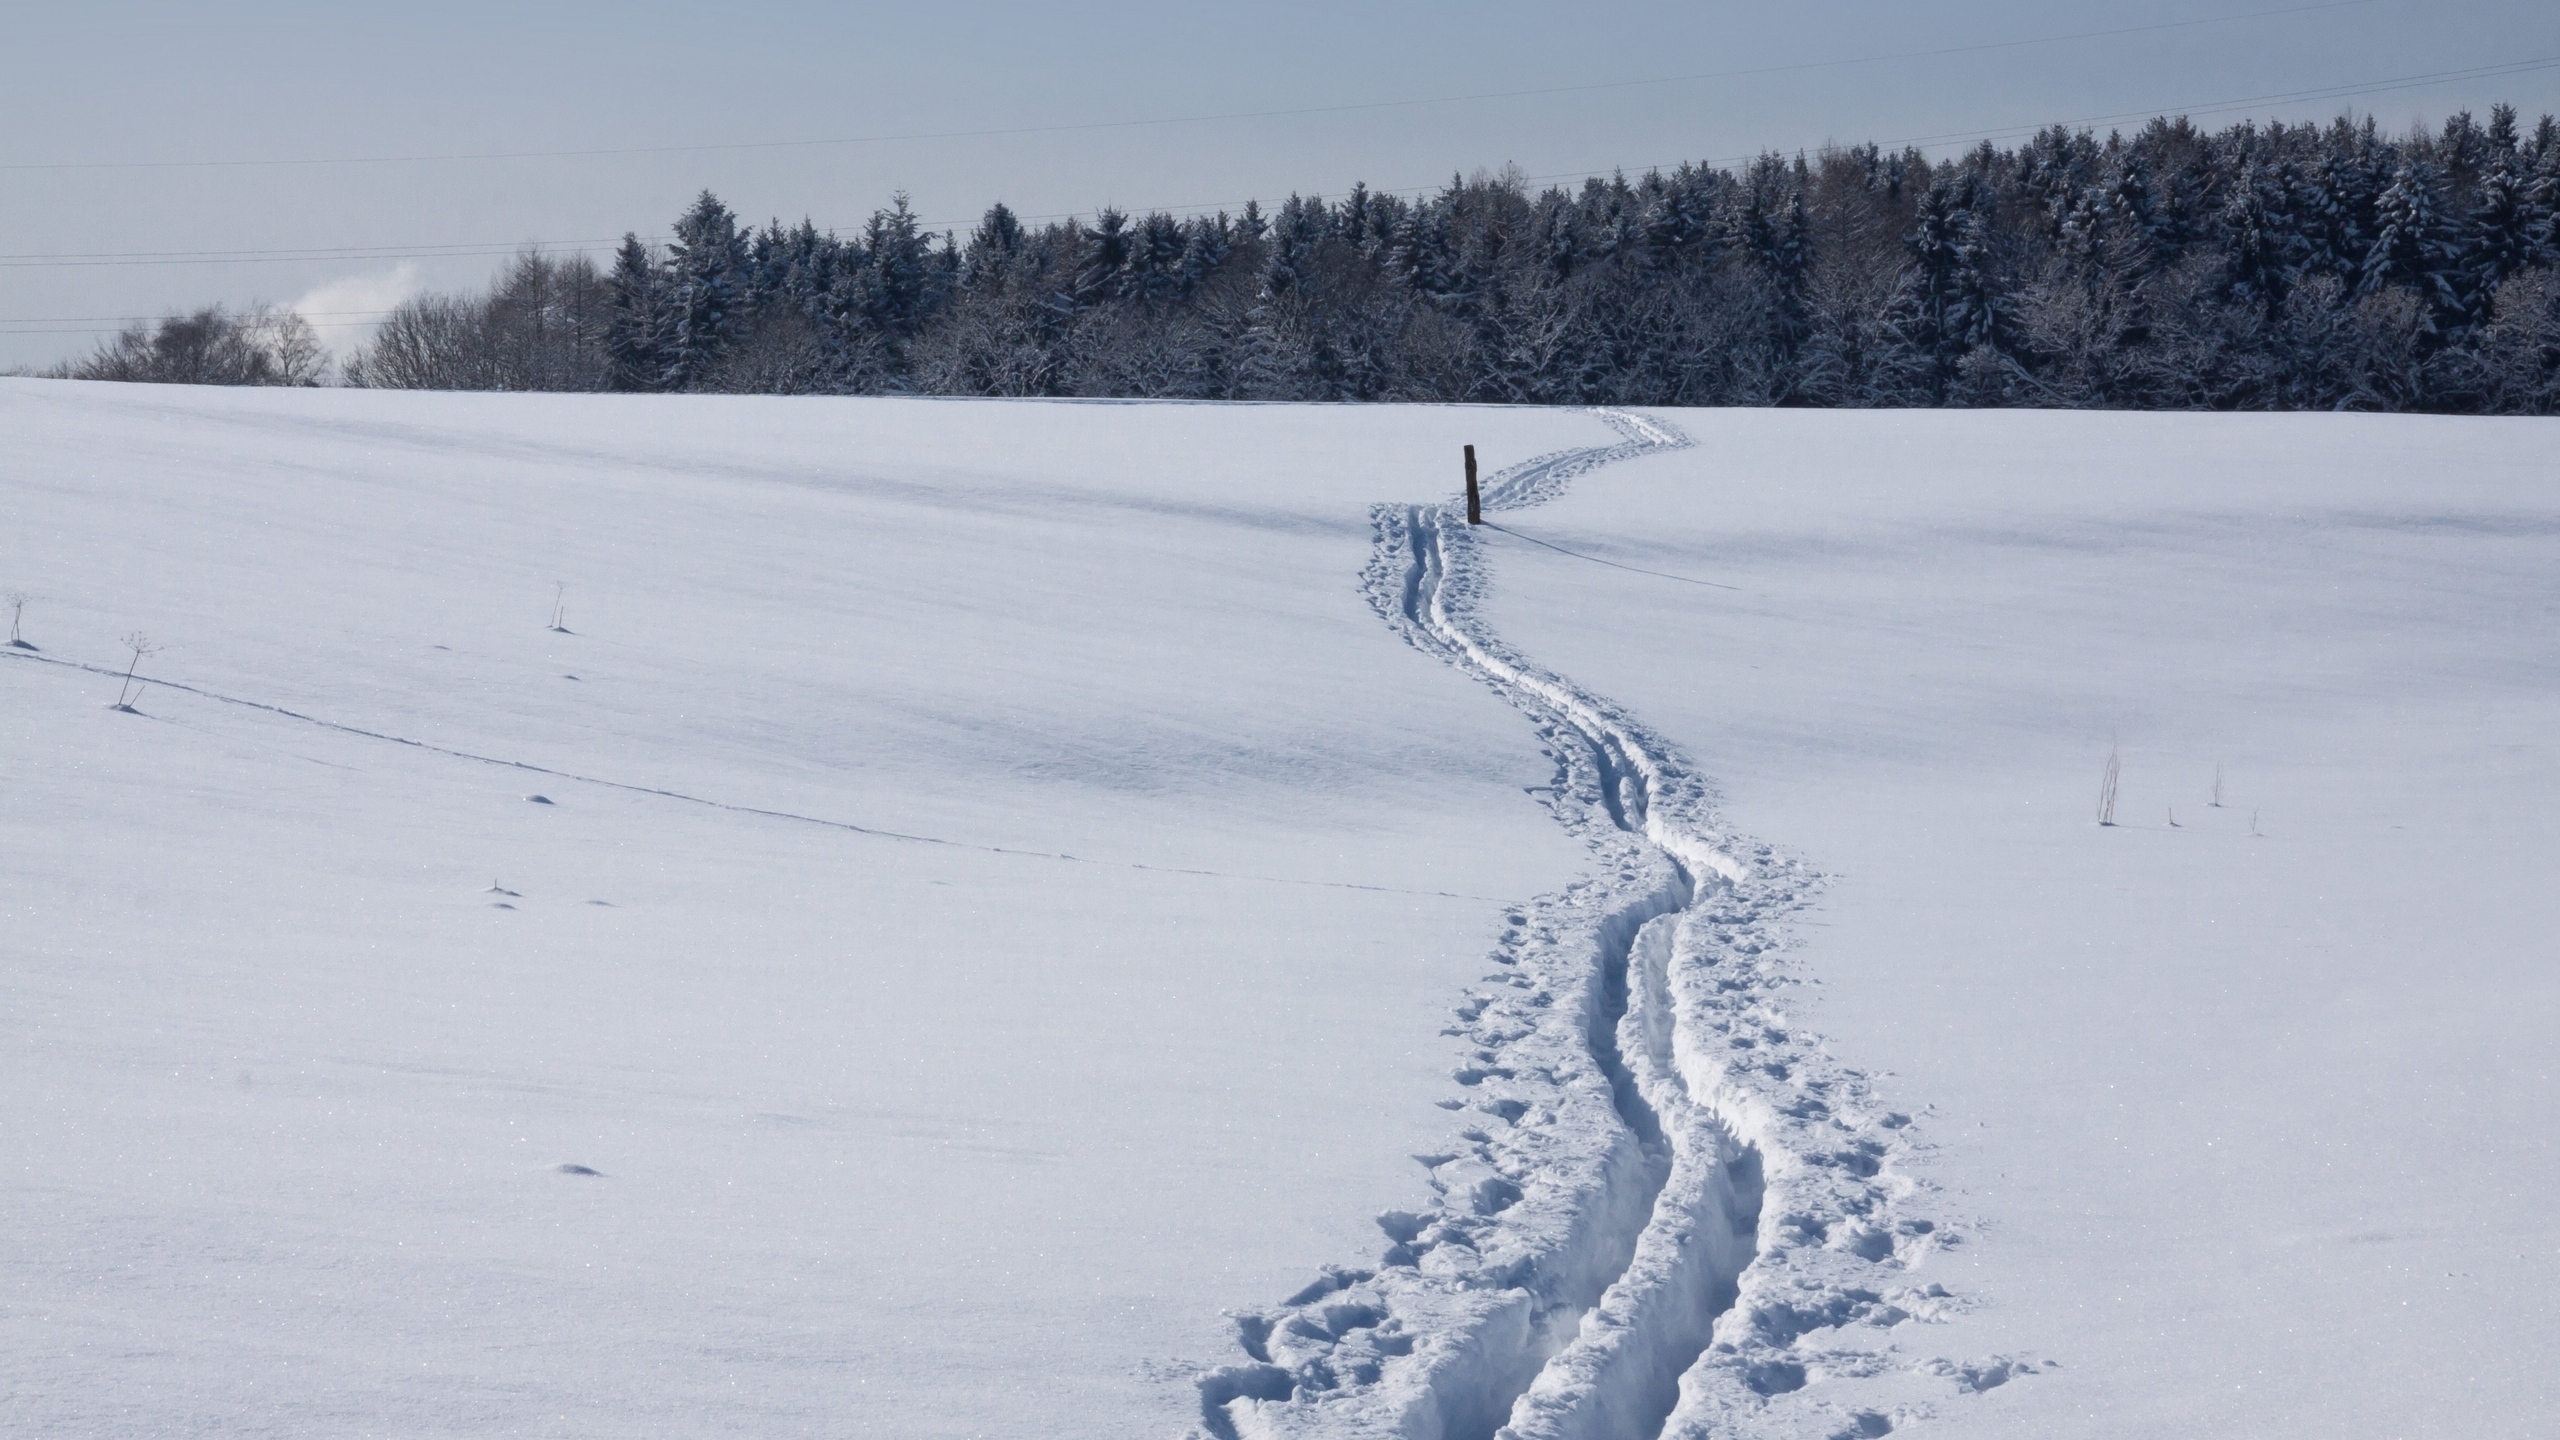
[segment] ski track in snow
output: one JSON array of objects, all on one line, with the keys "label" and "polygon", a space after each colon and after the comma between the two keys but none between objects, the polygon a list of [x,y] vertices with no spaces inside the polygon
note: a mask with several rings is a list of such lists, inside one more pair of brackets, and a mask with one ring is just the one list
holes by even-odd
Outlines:
[{"label": "ski track in snow", "polygon": [[[1707,781],[1632,717],[1506,648],[1473,614],[1484,585],[1478,535],[1449,504],[1378,507],[1365,588],[1374,607],[1410,643],[1486,683],[1535,723],[1559,769],[1544,803],[1593,852],[1593,875],[1507,912],[1492,971],[1458,1009],[1449,1033],[1470,1048],[1453,1075],[1466,1097],[1440,1102],[1468,1120],[1443,1153],[1422,1155],[1435,1201],[1378,1217],[1387,1245],[1375,1267],[1333,1267],[1273,1310],[1235,1316],[1246,1359],[1201,1374],[1201,1432],[1218,1440],[1639,1440],[1643,1438],[1880,1436],[1931,1411],[1910,1382],[1998,1367],[2004,1379],[2037,1361],[1913,1362],[1892,1354],[1895,1325],[1952,1314],[1959,1301],[1910,1271],[1954,1233],[1924,1213],[1931,1194],[1905,1168],[1920,1151],[1907,1116],[1882,1109],[1866,1081],[1787,1017],[1784,922],[1807,903],[1817,878],[1799,862],[1723,828]],[[1487,511],[1534,507],[1598,467],[1692,443],[1661,421],[1604,409],[1619,443],[1547,454],[1494,475],[1483,496]]]}]

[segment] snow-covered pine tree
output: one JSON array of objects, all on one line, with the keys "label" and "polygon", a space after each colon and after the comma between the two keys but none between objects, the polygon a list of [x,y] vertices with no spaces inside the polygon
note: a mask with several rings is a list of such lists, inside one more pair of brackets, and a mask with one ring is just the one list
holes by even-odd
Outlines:
[{"label": "snow-covered pine tree", "polygon": [[1097,305],[1120,296],[1125,276],[1131,257],[1134,237],[1129,233],[1127,215],[1116,208],[1105,206],[1096,216],[1092,229],[1086,233],[1073,282],[1073,298],[1078,305]]},{"label": "snow-covered pine tree", "polygon": [[785,253],[781,292],[787,303],[814,322],[818,320],[838,262],[845,249],[832,233],[821,233],[807,217],[790,233]]},{"label": "snow-covered pine tree", "polygon": [[1647,243],[1658,259],[1675,256],[1688,263],[1703,264],[1712,260],[1722,245],[1715,219],[1729,187],[1725,173],[1705,166],[1683,165],[1667,182],[1664,206],[1647,225]]},{"label": "snow-covered pine tree", "polygon": [[2438,172],[2423,160],[2405,159],[2376,204],[2376,232],[2362,268],[2359,293],[2369,295],[2394,285],[2417,292],[2425,307],[2425,334],[2435,341],[2467,324],[2472,314],[2472,296],[2456,233],[2445,217]]},{"label": "snow-covered pine tree", "polygon": [[1188,289],[1184,273],[1184,259],[1188,241],[1183,224],[1169,213],[1151,212],[1140,221],[1130,246],[1125,288],[1128,294],[1142,301],[1159,304],[1176,299]]},{"label": "snow-covered pine tree", "polygon": [[1371,238],[1372,195],[1365,183],[1355,182],[1333,218],[1333,230],[1354,248],[1366,248]]},{"label": "snow-covered pine tree", "polygon": [[1220,211],[1213,217],[1196,217],[1185,229],[1179,267],[1182,290],[1187,293],[1202,283],[1220,267],[1233,247],[1233,223],[1225,211]]},{"label": "snow-covered pine tree", "polygon": [[2368,221],[2371,211],[2370,199],[2360,194],[2361,171],[2348,156],[2329,146],[2314,165],[2301,175],[2291,206],[2303,244],[2302,271],[2307,274],[2334,276],[2341,280],[2349,294],[2361,278],[2363,258],[2372,245]]},{"label": "snow-covered pine tree", "polygon": [[[1332,229],[1327,207],[1320,197],[1303,197],[1294,193],[1282,204],[1271,225],[1267,240],[1263,289],[1268,296],[1288,296],[1313,291],[1318,249]],[[1249,219],[1259,218],[1249,204],[1247,214]]]},{"label": "snow-covered pine tree", "polygon": [[2467,109],[2461,109],[2444,121],[2436,146],[2436,166],[2442,187],[2448,194],[2459,195],[2473,188],[2493,157],[2488,138]]},{"label": "snow-covered pine tree", "polygon": [[1886,324],[1898,343],[1893,367],[1931,403],[1942,403],[1964,357],[1978,348],[2007,349],[2008,321],[1991,274],[1970,182],[1940,178],[1921,197],[1905,246],[1910,263],[1886,310]]},{"label": "snow-covered pine tree", "polygon": [[750,236],[741,275],[740,293],[746,316],[757,317],[779,305],[789,266],[789,237],[779,224],[778,218],[770,218],[767,225]]},{"label": "snow-covered pine tree", "polygon": [[1747,185],[1734,227],[1745,255],[1768,287],[1770,299],[1763,322],[1766,343],[1780,363],[1791,359],[1804,334],[1804,290],[1810,258],[1809,219],[1801,192],[1778,169],[1756,170]]},{"label": "snow-covered pine tree", "polygon": [[857,293],[863,321],[876,332],[902,341],[919,331],[937,299],[932,238],[922,233],[906,194],[898,192],[889,207],[875,211],[865,224],[862,245],[867,261]]},{"label": "snow-covered pine tree", "polygon": [[1022,247],[1026,234],[1014,212],[1001,201],[990,207],[972,234],[962,255],[960,283],[965,286],[974,286],[1000,279]]},{"label": "snow-covered pine tree", "polygon": [[2282,172],[2270,175],[2253,160],[2244,163],[2228,190],[2220,220],[2225,258],[2222,286],[2225,302],[2254,310],[2271,320],[2277,316],[2293,285],[2303,245],[2289,208],[2291,191]]},{"label": "snow-covered pine tree", "polygon": [[[2560,138],[2544,145],[2542,133],[2538,132],[2535,150],[2536,161],[2525,186],[2523,198],[2525,245],[2525,264],[2535,267],[2560,266]],[[2554,121],[2548,115],[2542,120],[2542,132],[2550,131]]]},{"label": "snow-covered pine tree", "polygon": [[706,189],[675,225],[666,267],[665,290],[668,317],[661,383],[665,389],[697,389],[711,382],[723,354],[742,328],[745,317],[740,290],[747,263],[747,237],[740,233],[734,215]]},{"label": "snow-covered pine tree", "polygon": [[1569,279],[1587,258],[1581,208],[1557,192],[1551,192],[1538,201],[1534,233],[1540,247],[1539,254],[1547,274],[1555,280]]},{"label": "snow-covered pine tree", "polygon": [[1446,293],[1454,270],[1454,257],[1450,249],[1446,208],[1431,202],[1410,207],[1400,219],[1384,258],[1390,274],[1418,297],[1431,297]]},{"label": "snow-covered pine tree", "polygon": [[2535,246],[2536,215],[2529,196],[2530,178],[2522,173],[2517,155],[2507,150],[2496,157],[2480,175],[2470,207],[2459,226],[2457,267],[2470,322],[2480,319],[2500,286],[2531,262]]},{"label": "snow-covered pine tree", "polygon": [[633,234],[627,233],[618,249],[608,280],[609,294],[607,345],[611,389],[626,391],[651,391],[664,388],[667,371],[666,352],[669,325],[662,276],[648,248]]},{"label": "snow-covered pine tree", "polygon": [[2511,160],[2520,158],[2521,146],[2517,112],[2512,105],[2501,102],[2493,105],[2490,122],[2486,130],[2486,139],[2491,149],[2493,162],[2502,159]]}]

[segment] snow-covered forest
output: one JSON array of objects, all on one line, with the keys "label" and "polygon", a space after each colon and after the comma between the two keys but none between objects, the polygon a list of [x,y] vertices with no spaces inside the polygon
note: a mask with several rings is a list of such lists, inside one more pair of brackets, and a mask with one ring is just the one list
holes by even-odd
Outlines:
[{"label": "snow-covered forest", "polygon": [[[2202,128],[2158,118],[2131,136],[2052,128],[2008,151],[1987,142],[1951,161],[1863,146],[1534,191],[1515,175],[1478,175],[1416,199],[1368,189],[1202,216],[1102,212],[1034,228],[998,203],[968,235],[929,233],[901,197],[851,237],[777,222],[754,228],[705,191],[657,247],[629,235],[607,269],[579,256],[522,255],[482,294],[412,298],[345,367],[351,384],[401,388],[1846,406],[2062,406],[2161,409],[2353,409],[2545,414],[2560,408],[2560,127],[2547,115],[2527,134],[2505,105],[2394,139],[2373,122]],[[151,379],[152,335],[137,329],[72,374]]]}]

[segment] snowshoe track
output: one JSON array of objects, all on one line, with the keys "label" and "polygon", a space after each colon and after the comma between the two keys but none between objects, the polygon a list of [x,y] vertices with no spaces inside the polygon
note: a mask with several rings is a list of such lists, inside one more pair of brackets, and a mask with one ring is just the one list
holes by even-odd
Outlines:
[{"label": "snowshoe track", "polygon": [[[1780,1007],[1784,920],[1807,901],[1814,877],[1797,862],[1723,829],[1704,778],[1628,714],[1507,649],[1472,613],[1483,586],[1479,536],[1450,504],[1378,507],[1365,587],[1375,609],[1410,643],[1484,682],[1531,719],[1558,766],[1544,803],[1592,851],[1593,876],[1509,911],[1492,970],[1456,1012],[1461,1098],[1442,1102],[1467,1120],[1444,1153],[1423,1155],[1435,1202],[1378,1217],[1387,1243],[1375,1267],[1334,1269],[1272,1311],[1236,1316],[1246,1360],[1201,1377],[1202,1430],[1219,1440],[1384,1436],[1410,1440],[1633,1440],[1660,1435],[1878,1436],[1927,1409],[1904,1398],[1889,1411],[1861,1404],[1850,1381],[1910,1371],[1885,1353],[1892,1325],[1946,1313],[1955,1302],[1905,1273],[1948,1232],[1915,1212],[1924,1190],[1900,1170],[1915,1151],[1907,1117],[1879,1109],[1864,1078],[1834,1062]],[[1487,511],[1533,507],[1599,467],[1691,443],[1670,425],[1628,412],[1600,410],[1619,443],[1546,454],[1496,474],[1483,492]]]}]

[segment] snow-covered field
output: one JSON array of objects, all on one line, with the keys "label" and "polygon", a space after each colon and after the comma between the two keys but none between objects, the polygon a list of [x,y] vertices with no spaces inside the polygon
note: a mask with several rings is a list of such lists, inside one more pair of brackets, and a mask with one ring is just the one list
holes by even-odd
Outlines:
[{"label": "snow-covered field", "polygon": [[[1491,628],[1643,717],[1723,786],[1728,821],[1803,858],[1829,878],[1798,930],[1790,1011],[1918,1121],[1932,1206],[1966,1238],[1924,1267],[1972,1312],[1900,1338],[1906,1358],[2054,1362],[1986,1397],[1932,1404],[1951,1433],[2008,1436],[2471,1436],[2560,1428],[2560,905],[2560,431],[2552,422],[2394,417],[1728,413],[1679,415],[1698,447],[1617,467],[1535,512],[1497,522],[1605,561],[1739,586],[1726,592],[1573,559],[1500,532],[1487,535]],[[2123,759],[2117,826],[2097,829],[2092,810],[2110,745]]]},{"label": "snow-covered field", "polygon": [[[2528,1434],[2560,1405],[2545,1354],[2560,1317],[2554,923],[2560,920],[2560,478],[2548,423],[2397,419],[1494,410],[200,391],[0,381],[0,588],[32,591],[0,704],[0,1429],[39,1435],[1435,1436]],[[1463,440],[1486,457],[1493,529],[1443,509]],[[133,631],[155,642],[132,714],[113,710]],[[2124,767],[2118,826],[2092,823],[2109,745]]]}]

